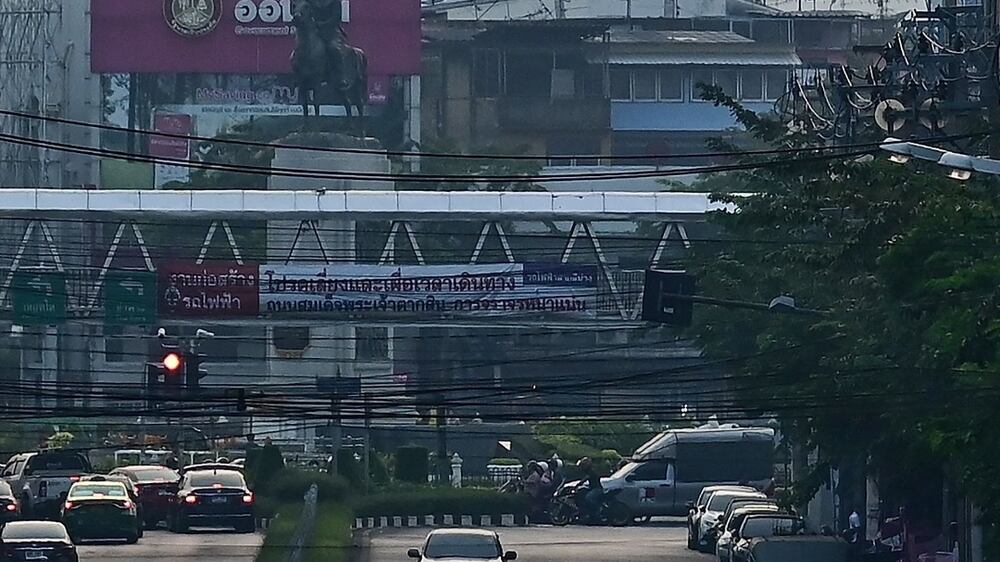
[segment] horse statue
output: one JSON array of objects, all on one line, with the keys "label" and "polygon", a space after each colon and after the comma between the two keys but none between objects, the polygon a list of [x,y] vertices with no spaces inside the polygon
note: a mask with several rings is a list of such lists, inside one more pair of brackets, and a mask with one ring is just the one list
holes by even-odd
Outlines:
[{"label": "horse statue", "polygon": [[291,66],[299,89],[299,101],[303,108],[303,116],[308,124],[310,102],[314,106],[316,117],[320,114],[319,89],[324,85],[329,86],[345,109],[348,117],[353,118],[352,107],[357,109],[358,117],[364,117],[364,109],[367,98],[367,57],[364,51],[347,43],[347,38],[341,24],[342,13],[340,0],[296,0],[293,24],[297,32],[295,49],[291,56]]}]

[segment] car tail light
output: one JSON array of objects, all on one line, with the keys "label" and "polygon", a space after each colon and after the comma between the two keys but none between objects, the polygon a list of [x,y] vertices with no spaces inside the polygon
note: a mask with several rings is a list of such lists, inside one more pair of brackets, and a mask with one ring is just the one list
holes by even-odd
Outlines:
[{"label": "car tail light", "polygon": [[70,510],[74,509],[78,506],[71,501],[66,501],[64,505],[65,510]]},{"label": "car tail light", "polygon": [[184,498],[184,502],[188,504],[194,504],[198,502],[197,496],[191,495],[189,495]]},{"label": "car tail light", "polygon": [[254,497],[252,493],[246,493],[248,494],[244,494],[242,499],[244,504],[252,504],[254,500]]},{"label": "car tail light", "polygon": [[79,482],[81,479],[82,478],[78,475],[73,475],[75,476],[71,476],[70,479],[73,482]]},{"label": "car tail light", "polygon": [[131,509],[135,506],[134,505],[130,500],[125,500],[125,501],[120,504],[119,504],[122,509]]},{"label": "car tail light", "polygon": [[12,512],[17,510],[17,506],[16,502],[14,503],[7,504],[6,509],[7,511],[11,511]]}]

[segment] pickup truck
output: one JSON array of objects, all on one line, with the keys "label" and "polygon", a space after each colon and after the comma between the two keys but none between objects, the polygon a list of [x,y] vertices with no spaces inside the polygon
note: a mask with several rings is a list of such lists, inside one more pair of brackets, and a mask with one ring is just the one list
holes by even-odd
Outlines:
[{"label": "pickup truck", "polygon": [[11,457],[0,475],[2,479],[9,483],[15,495],[21,503],[21,510],[24,517],[38,518],[58,516],[60,508],[72,484],[80,480],[82,476],[92,473],[92,468],[87,458],[77,453],[62,451],[44,451],[17,454]]}]

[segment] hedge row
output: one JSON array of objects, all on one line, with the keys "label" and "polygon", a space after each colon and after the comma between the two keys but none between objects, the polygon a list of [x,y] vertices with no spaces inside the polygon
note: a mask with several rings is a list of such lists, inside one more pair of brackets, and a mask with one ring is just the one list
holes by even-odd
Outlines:
[{"label": "hedge row", "polygon": [[468,515],[475,517],[485,515],[495,516],[504,514],[525,515],[530,512],[530,500],[525,496],[510,494],[502,494],[494,490],[480,489],[460,489],[439,487],[420,491],[381,493],[357,498],[353,506],[356,517],[451,515],[457,516]]}]

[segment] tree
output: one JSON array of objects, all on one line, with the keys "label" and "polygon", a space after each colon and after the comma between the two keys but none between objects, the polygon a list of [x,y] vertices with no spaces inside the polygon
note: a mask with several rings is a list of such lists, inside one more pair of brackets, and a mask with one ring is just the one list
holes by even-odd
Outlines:
[{"label": "tree", "polygon": [[[765,167],[727,173],[733,192],[753,193],[748,198],[718,193],[718,199],[739,204],[740,213],[715,213],[711,218],[725,234],[721,242],[698,244],[692,262],[702,294],[765,303],[778,294],[793,294],[800,305],[830,311],[821,318],[699,306],[694,330],[712,356],[736,357],[729,386],[738,400],[708,399],[709,405],[725,413],[776,416],[793,439],[821,451],[820,468],[866,460],[870,471],[893,467],[899,489],[917,490],[915,476],[930,460],[952,475],[983,511],[983,521],[989,529],[1000,523],[1000,436],[991,427],[1000,398],[995,380],[1000,371],[1000,191],[990,178],[960,184],[944,178],[938,166],[896,166],[872,155],[860,156],[846,151],[829,159],[808,151],[772,157]],[[776,148],[809,149],[811,140],[803,134],[790,134],[781,124],[744,110],[713,88],[705,96],[728,108],[754,136]],[[820,481],[814,478],[800,482],[799,492],[810,496]]]}]

